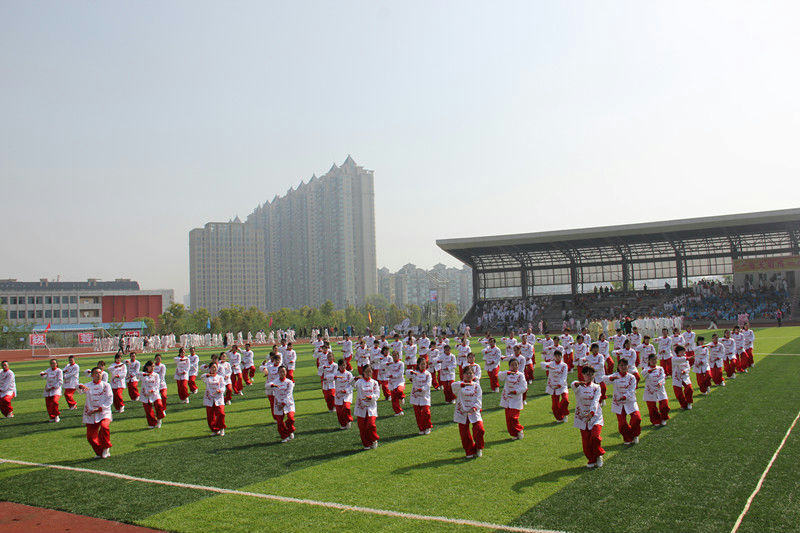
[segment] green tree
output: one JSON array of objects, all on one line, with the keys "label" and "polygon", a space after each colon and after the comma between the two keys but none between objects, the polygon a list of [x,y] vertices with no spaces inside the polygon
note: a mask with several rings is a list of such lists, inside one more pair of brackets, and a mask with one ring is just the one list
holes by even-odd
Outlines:
[{"label": "green tree", "polygon": [[456,304],[452,303],[446,303],[444,307],[444,321],[452,326],[456,325],[460,322],[461,316],[459,312]]},{"label": "green tree", "polygon": [[147,317],[138,317],[133,320],[136,321],[140,321],[145,323],[146,334],[149,335],[155,334],[157,331],[155,325],[155,321],[153,318],[145,316]]}]

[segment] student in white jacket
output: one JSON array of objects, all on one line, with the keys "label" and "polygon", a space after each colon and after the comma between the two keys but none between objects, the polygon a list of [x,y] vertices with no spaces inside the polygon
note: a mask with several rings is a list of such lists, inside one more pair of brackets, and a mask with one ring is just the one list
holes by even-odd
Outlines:
[{"label": "student in white jacket", "polygon": [[711,376],[709,354],[708,348],[704,344],[704,337],[701,336],[697,338],[697,343],[694,349],[694,358],[692,368],[695,375],[699,390],[701,395],[707,395],[712,380]]},{"label": "student in white jacket", "polygon": [[562,355],[560,350],[553,351],[553,360],[549,362],[542,362],[540,366],[547,371],[546,393],[551,396],[551,408],[554,416],[557,423],[564,423],[568,420],[569,410],[569,401],[567,381],[569,370],[568,365],[562,361]]},{"label": "student in white jacket", "polygon": [[335,406],[340,429],[345,430],[350,428],[352,422],[351,407],[353,395],[353,389],[354,377],[350,370],[347,369],[347,360],[343,358],[338,360],[337,367],[337,371],[334,376],[335,388]]},{"label": "student in white jacket", "polygon": [[71,355],[68,358],[68,364],[63,368],[64,386],[64,396],[70,410],[74,410],[77,409],[77,403],[74,398],[74,394],[78,387],[80,376],[80,367],[75,361],[75,357]]},{"label": "student in white jacket", "polygon": [[224,406],[225,408],[226,378],[218,373],[218,363],[213,361],[207,366],[208,372],[200,377],[205,384],[205,390],[203,403],[206,408],[207,422],[213,436],[223,436],[226,427]]},{"label": "student in white jacket", "polygon": [[199,373],[199,366],[200,362],[199,356],[195,352],[195,348],[191,346],[189,356],[189,372],[188,387],[191,394],[197,394],[198,390],[197,381],[197,377]]},{"label": "student in white jacket", "polygon": [[455,403],[456,399],[452,386],[455,379],[455,371],[457,364],[456,357],[451,353],[449,345],[445,345],[441,354],[437,359],[437,363],[439,366],[439,379],[443,389],[445,402],[450,403]]},{"label": "student in white jacket", "polygon": [[282,365],[281,356],[277,351],[274,351],[269,354],[269,361],[264,361],[260,367],[260,370],[265,377],[265,393],[270,405],[270,409],[274,414],[275,394],[275,388],[270,385],[277,382],[280,380],[279,370]]},{"label": "student in white jacket", "polygon": [[[612,412],[617,415],[619,430],[623,438],[624,444],[629,445],[638,443],[641,430],[641,417],[637,403],[636,390],[638,381],[634,375],[628,372],[628,359],[620,358],[618,365],[618,371],[603,378],[606,382],[612,384],[614,388],[612,402]],[[630,416],[630,422],[626,419]]]},{"label": "student in white jacket", "polygon": [[578,428],[581,432],[583,451],[587,459],[587,468],[603,467],[602,457],[605,452],[601,445],[602,440],[601,433],[604,422],[602,410],[599,404],[601,395],[600,386],[594,382],[594,369],[587,365],[582,370],[584,381],[574,381],[572,386],[575,398],[574,427]]},{"label": "student in white jacket", "polygon": [[644,388],[643,399],[647,404],[650,422],[655,426],[665,426],[669,416],[670,408],[665,387],[666,375],[664,368],[657,365],[657,357],[655,353],[651,353],[648,357],[647,366],[643,371],[642,376],[644,380]]},{"label": "student in white jacket", "polygon": [[2,413],[5,418],[14,418],[13,409],[11,402],[16,395],[15,373],[10,368],[7,360],[3,360],[0,364],[1,368],[0,373],[0,413]]},{"label": "student in white jacket", "polygon": [[[462,445],[468,458],[481,457],[484,446],[484,437],[485,431],[483,425],[481,413],[482,407],[482,391],[479,383],[474,380],[473,372],[471,367],[466,367],[463,371],[463,381],[454,382],[452,386],[453,391],[457,396],[454,412],[454,421],[459,424],[459,429]],[[472,424],[472,434],[470,434],[470,424]]]},{"label": "student in white jacket", "polygon": [[392,353],[391,360],[385,364],[385,369],[388,386],[391,394],[391,403],[395,416],[401,416],[405,414],[403,409],[405,402],[405,364],[400,358],[400,353],[396,351]]},{"label": "student in white jacket", "polygon": [[691,410],[693,405],[693,389],[690,375],[691,367],[684,347],[680,345],[675,345],[672,360],[672,382],[674,394],[682,409],[687,410]]},{"label": "student in white jacket", "polygon": [[190,393],[188,385],[190,364],[190,360],[185,354],[184,348],[180,348],[179,355],[174,358],[176,364],[175,369],[174,378],[176,382],[177,390],[180,401],[185,404],[189,403],[189,397]]},{"label": "student in white jacket", "polygon": [[483,351],[484,364],[489,378],[490,387],[490,391],[495,393],[499,391],[499,386],[498,377],[501,359],[503,359],[501,350],[497,347],[494,338],[489,338],[488,344]]},{"label": "student in white jacket", "polygon": [[528,390],[528,385],[525,374],[519,371],[519,365],[516,358],[511,358],[508,363],[510,370],[498,372],[498,379],[504,382],[504,387],[501,395],[500,406],[504,408],[508,432],[513,440],[524,438],[524,426],[520,425],[519,418],[523,406],[523,394]]},{"label": "student in white jacket", "polygon": [[151,429],[160,428],[165,415],[160,393],[160,376],[153,371],[153,361],[147,361],[144,366],[144,370],[140,375],[141,393],[140,391],[139,399],[142,403],[148,425]]},{"label": "student in white jacket", "polygon": [[268,384],[274,391],[275,401],[272,410],[282,444],[294,439],[295,423],[295,406],[293,394],[294,382],[289,379],[285,366],[280,365],[278,371],[278,380]]},{"label": "student in white jacket", "polygon": [[156,354],[154,357],[153,371],[159,376],[160,380],[159,391],[161,398],[164,411],[167,409],[167,393],[166,370],[166,366],[162,362],[162,358],[160,354]]},{"label": "student in white jacket", "polygon": [[44,396],[47,410],[50,422],[60,422],[59,400],[62,394],[63,378],[63,371],[58,367],[58,363],[56,359],[51,359],[49,368],[39,373],[46,381],[44,391]]},{"label": "student in white jacket", "polygon": [[407,373],[411,382],[411,393],[410,402],[414,409],[415,416],[420,435],[425,435],[430,434],[432,427],[430,407],[431,405],[431,398],[432,376],[428,369],[428,361],[422,356],[417,358],[415,369],[409,369]]},{"label": "student in white jacket", "polygon": [[127,369],[127,365],[123,363],[121,354],[117,353],[114,357],[114,361],[109,368],[109,383],[112,389],[113,401],[113,407],[116,412],[121,413],[125,411],[124,396],[124,392],[126,388]]},{"label": "student in white jacket", "polygon": [[334,361],[334,356],[332,352],[324,351],[325,359],[320,361],[317,372],[321,379],[321,386],[327,409],[331,412],[335,412],[335,375],[338,370],[338,366]]},{"label": "student in white jacket", "polygon": [[98,366],[91,370],[92,381],[86,385],[79,384],[78,388],[86,397],[83,416],[83,422],[86,426],[87,439],[96,454],[96,458],[106,458],[110,456],[110,449],[112,445],[110,439],[110,424],[112,420],[111,406],[113,402],[113,396],[110,383],[102,381],[102,371]]},{"label": "student in white jacket", "polygon": [[376,421],[378,413],[377,408],[377,402],[380,396],[381,388],[378,382],[372,379],[372,368],[369,363],[362,368],[362,377],[357,378],[355,382],[355,390],[357,394],[356,406],[354,412],[358,422],[359,429],[361,440],[365,450],[377,448],[378,444],[379,436],[377,432]]},{"label": "student in white jacket", "polygon": [[127,367],[126,383],[129,396],[132,401],[138,401],[140,395],[138,382],[141,368],[141,363],[137,360],[135,352],[130,352],[129,359],[125,363]]}]

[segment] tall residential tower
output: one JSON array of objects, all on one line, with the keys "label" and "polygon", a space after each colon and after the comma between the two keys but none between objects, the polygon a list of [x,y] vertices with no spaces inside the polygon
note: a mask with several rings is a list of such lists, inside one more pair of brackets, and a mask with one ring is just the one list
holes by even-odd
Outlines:
[{"label": "tall residential tower", "polygon": [[230,305],[255,306],[266,311],[285,307],[318,306],[330,299],[337,307],[361,303],[367,296],[377,292],[373,172],[357,165],[349,155],[341,166],[333,165],[327,173],[289,190],[286,195],[259,206],[242,222],[238,219],[225,223],[211,223],[190,232],[190,292],[192,309],[206,308],[213,314]]}]

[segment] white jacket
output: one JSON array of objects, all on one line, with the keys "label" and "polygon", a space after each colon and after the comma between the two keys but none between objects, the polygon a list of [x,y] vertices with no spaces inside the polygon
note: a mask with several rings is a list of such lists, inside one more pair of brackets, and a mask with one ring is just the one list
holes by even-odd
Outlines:
[{"label": "white jacket", "polygon": [[604,381],[613,385],[614,389],[612,403],[612,412],[616,414],[621,414],[625,413],[630,414],[639,410],[636,395],[636,389],[637,383],[636,376],[629,372],[622,376],[617,372],[603,378]]},{"label": "white jacket", "polygon": [[44,372],[43,378],[46,380],[44,392],[44,397],[61,396],[62,394],[63,376],[63,372],[61,368],[52,369],[48,367]]},{"label": "white jacket", "polygon": [[405,363],[399,359],[398,361],[388,364],[385,369],[386,374],[386,378],[388,381],[388,387],[391,389],[396,389],[405,385]]},{"label": "white jacket", "polygon": [[488,347],[483,350],[483,355],[487,373],[499,367],[502,356],[500,349],[496,346],[494,347]]},{"label": "white jacket", "polygon": [[188,357],[184,356],[185,357],[175,357],[176,365],[174,377],[175,380],[178,381],[188,380],[189,376],[189,371],[191,363]]},{"label": "white jacket", "polygon": [[694,363],[692,369],[694,372],[699,374],[707,372],[710,370],[709,359],[709,350],[705,346],[695,347],[694,356]]},{"label": "white jacket", "polygon": [[560,395],[567,392],[568,365],[562,361],[560,364],[553,361],[541,363],[542,368],[548,371],[546,389],[546,393],[550,395]]},{"label": "white jacket", "polygon": [[482,420],[481,412],[482,406],[482,389],[477,381],[466,382],[460,381],[452,383],[452,390],[457,396],[453,419],[456,423],[465,424],[468,422],[475,423]]},{"label": "white jacket", "polygon": [[[91,424],[98,423],[105,419],[112,420],[111,407],[113,400],[113,394],[109,383],[101,381],[98,383],[91,382],[85,385],[87,390],[80,390],[81,393],[86,395],[86,400],[82,420],[84,424]],[[99,408],[100,412],[90,412]]]},{"label": "white jacket", "polygon": [[666,374],[662,366],[648,367],[642,370],[642,377],[644,381],[644,388],[643,401],[659,401],[668,399],[665,387]]},{"label": "white jacket", "polygon": [[64,367],[63,371],[64,385],[63,385],[65,389],[77,389],[79,381],[79,376],[80,368],[78,364],[69,364]]},{"label": "white jacket", "polygon": [[160,376],[154,372],[144,373],[140,374],[140,395],[139,400],[143,403],[151,403],[160,399]]},{"label": "white jacket", "polygon": [[418,370],[408,370],[407,373],[411,382],[411,387],[410,404],[422,406],[431,406],[431,394],[430,390],[432,385],[432,376],[430,372],[426,370],[422,372]]},{"label": "white jacket", "polygon": [[352,403],[353,393],[353,388],[354,376],[350,371],[339,372],[338,369],[334,377],[336,394],[335,392],[335,405],[343,405],[346,403]]},{"label": "white jacket", "polygon": [[0,370],[0,397],[5,397],[12,394],[16,395],[15,373],[10,369],[7,371]]},{"label": "white jacket", "polygon": [[109,382],[112,389],[118,389],[125,388],[126,384],[127,370],[127,365],[121,362],[120,364],[112,363],[109,367],[109,375],[110,377]]},{"label": "white jacket", "polygon": [[141,367],[141,363],[139,360],[131,361],[129,360],[125,362],[127,368],[126,383],[139,382],[139,376]]},{"label": "white jacket", "polygon": [[601,389],[599,384],[593,382],[588,385],[576,381],[572,383],[575,398],[574,421],[574,427],[583,430],[590,430],[596,425],[602,426],[604,422],[602,410],[600,406]]},{"label": "white jacket", "polygon": [[684,385],[691,385],[690,372],[691,369],[688,358],[684,356],[673,355],[672,360],[672,384],[676,387],[681,387]]},{"label": "white jacket", "polygon": [[373,379],[366,380],[362,378],[356,379],[354,388],[357,394],[357,399],[354,411],[355,417],[365,417],[378,416],[377,403],[381,391],[379,383]]},{"label": "white jacket", "polygon": [[449,356],[443,353],[438,357],[439,373],[440,371],[439,377],[441,381],[454,381],[455,377],[455,371],[457,364],[456,357],[451,353]]},{"label": "white jacket", "polygon": [[275,398],[274,402],[273,413],[278,416],[287,414],[295,411],[295,407],[293,395],[294,382],[287,378],[272,383]]},{"label": "white jacket", "polygon": [[523,395],[528,389],[528,385],[523,372],[501,371],[498,374],[498,379],[505,382],[501,396],[500,407],[523,410]]},{"label": "white jacket", "polygon": [[224,395],[225,397],[226,384],[225,377],[219,374],[212,376],[208,374],[204,374],[201,379],[205,384],[206,388],[204,393],[203,402],[203,406],[223,406],[225,403]]}]

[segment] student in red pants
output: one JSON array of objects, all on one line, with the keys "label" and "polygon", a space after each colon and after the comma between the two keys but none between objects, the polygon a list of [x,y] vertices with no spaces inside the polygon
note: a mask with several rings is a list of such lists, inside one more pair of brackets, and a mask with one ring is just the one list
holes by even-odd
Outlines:
[{"label": "student in red pants", "polygon": [[675,395],[682,409],[691,411],[693,403],[693,389],[690,376],[691,369],[688,357],[686,357],[686,349],[679,345],[674,347],[674,353],[672,359],[672,384]]},{"label": "student in red pants", "polygon": [[[467,458],[481,457],[484,446],[484,430],[481,413],[482,407],[482,391],[479,383],[473,379],[473,369],[468,366],[463,369],[463,380],[452,384],[452,388],[457,397],[454,413],[454,421],[459,424],[459,430],[462,444]],[[470,424],[472,424],[472,431],[470,434]]]},{"label": "student in red pants", "polygon": [[524,438],[524,426],[520,425],[519,418],[521,411],[524,407],[522,397],[529,387],[524,373],[519,371],[519,365],[517,360],[513,357],[508,361],[509,370],[500,372],[498,376],[499,380],[505,383],[501,397],[500,406],[504,408],[506,417],[507,429],[512,439],[516,440]]},{"label": "student in red pants", "polygon": [[225,397],[228,385],[226,377],[218,373],[218,364],[212,355],[212,362],[207,365],[203,365],[209,372],[200,376],[206,387],[203,400],[203,403],[206,408],[207,422],[213,436],[224,436],[226,427],[225,420],[225,406],[226,402]]},{"label": "student in red pants", "polygon": [[601,445],[602,439],[601,435],[603,423],[603,414],[600,405],[600,386],[594,382],[594,369],[587,365],[582,370],[584,381],[576,381],[572,383],[575,399],[574,426],[580,430],[581,434],[583,450],[588,462],[586,468],[598,468],[603,466],[603,456],[605,452]]},{"label": "student in red pants", "polygon": [[189,381],[190,359],[186,356],[183,348],[180,348],[179,355],[174,358],[176,364],[174,376],[176,383],[179,398],[182,403],[187,404],[191,401],[189,399],[190,391],[188,385]]},{"label": "student in red pants", "polygon": [[493,338],[489,338],[488,345],[483,351],[483,354],[486,371],[489,378],[490,387],[490,391],[494,393],[499,392],[499,386],[498,377],[500,362],[503,358],[501,350],[497,347]]},{"label": "student in red pants", "polygon": [[157,373],[153,372],[153,365],[152,361],[146,361],[143,371],[140,375],[141,387],[139,398],[142,403],[148,425],[151,429],[160,428],[165,415],[160,393],[160,377]]},{"label": "student in red pants", "polygon": [[321,385],[324,399],[329,412],[335,412],[335,376],[338,370],[338,366],[334,361],[334,356],[332,352],[327,352],[325,360],[318,366],[318,374],[322,381]]},{"label": "student in red pants", "polygon": [[662,427],[666,425],[666,421],[670,419],[669,413],[670,409],[667,395],[665,387],[666,375],[664,368],[656,365],[657,359],[656,354],[652,353],[648,355],[647,366],[643,371],[642,375],[645,383],[643,398],[648,407],[649,419],[653,425]]},{"label": "student in red pants", "polygon": [[725,381],[722,370],[723,370],[725,355],[725,348],[723,344],[719,342],[718,335],[713,333],[711,343],[704,346],[707,348],[709,355],[709,361],[711,376],[715,385],[725,386]]},{"label": "student in red pants", "polygon": [[353,389],[354,377],[350,370],[346,369],[346,359],[339,359],[337,366],[337,371],[334,377],[335,385],[335,406],[338,420],[341,430],[345,430],[350,428],[353,419],[351,413],[351,407],[353,395]]},{"label": "student in red pants", "polygon": [[75,357],[71,355],[68,358],[68,364],[63,368],[63,373],[64,385],[63,383],[64,396],[70,410],[74,410],[77,409],[77,403],[73,397],[78,385],[80,377],[80,369],[79,365],[75,363]]},{"label": "student in red pants", "polygon": [[113,401],[113,407],[116,412],[121,413],[125,411],[124,392],[126,390],[127,366],[122,360],[121,354],[117,353],[114,358],[114,362],[110,366],[108,370],[109,376],[109,383],[112,389]]},{"label": "student in red pants", "polygon": [[405,364],[400,358],[399,352],[394,351],[385,366],[386,377],[391,396],[391,403],[395,416],[404,416],[405,392]]},{"label": "student in red pants", "polygon": [[40,376],[44,377],[46,381],[44,391],[45,402],[50,422],[60,422],[59,400],[62,394],[63,376],[63,371],[58,367],[58,363],[56,359],[51,359],[49,368],[44,371],[40,372]]},{"label": "student in red pants", "polygon": [[370,364],[367,364],[362,367],[362,376],[355,379],[355,389],[357,393],[357,398],[354,413],[357,419],[361,439],[364,450],[375,449],[378,445],[379,436],[377,432],[376,421],[378,413],[377,408],[377,402],[380,396],[381,390],[379,383],[372,379],[372,368]]},{"label": "student in red pants", "polygon": [[453,404],[456,402],[456,397],[452,388],[455,378],[455,372],[457,364],[457,358],[451,353],[449,345],[444,345],[443,352],[438,358],[439,370],[439,381],[443,389],[445,402]]},{"label": "student in red pants", "polygon": [[560,350],[553,351],[553,360],[548,362],[541,362],[541,367],[547,371],[547,378],[546,393],[551,395],[552,411],[557,423],[563,423],[568,420],[569,410],[569,404],[567,383],[567,379],[569,368],[567,364],[562,361],[562,355]]},{"label": "student in red pants", "polygon": [[703,345],[704,341],[704,337],[697,337],[697,346],[695,347],[692,368],[695,375],[700,394],[707,395],[712,380],[711,375],[709,361],[709,353],[708,348]]},{"label": "student in red pants", "polygon": [[3,360],[0,364],[1,368],[0,373],[0,412],[5,418],[14,418],[13,409],[11,402],[16,395],[15,373],[10,368],[7,360]]},{"label": "student in red pants", "polygon": [[82,422],[86,425],[87,439],[96,454],[97,458],[106,458],[110,456],[110,449],[112,445],[110,441],[110,424],[112,420],[111,407],[113,400],[112,390],[108,382],[102,380],[102,371],[98,366],[91,370],[92,381],[88,385],[79,384],[78,388],[86,397]]},{"label": "student in red pants", "polygon": [[270,383],[269,386],[273,389],[275,400],[273,408],[273,414],[282,444],[294,439],[295,423],[295,407],[293,395],[294,382],[288,379],[286,367],[281,365],[278,370],[278,380]]},{"label": "student in red pants", "polygon": [[616,414],[618,421],[618,427],[623,439],[623,443],[627,445],[635,444],[639,442],[641,419],[636,396],[637,380],[635,376],[628,372],[628,360],[620,359],[618,363],[618,371],[603,379],[614,386],[612,405],[612,412]]},{"label": "student in red pants", "polygon": [[408,370],[407,373],[411,381],[411,391],[410,402],[414,409],[415,416],[420,435],[425,435],[430,434],[432,428],[430,408],[431,402],[430,392],[432,385],[432,374],[427,370],[428,363],[424,356],[417,357],[416,369]]}]

